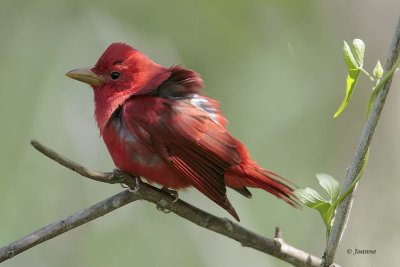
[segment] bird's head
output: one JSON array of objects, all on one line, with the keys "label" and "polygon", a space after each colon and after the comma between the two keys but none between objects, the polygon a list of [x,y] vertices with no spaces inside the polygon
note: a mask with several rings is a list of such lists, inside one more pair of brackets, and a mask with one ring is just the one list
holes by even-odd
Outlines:
[{"label": "bird's head", "polygon": [[131,96],[147,94],[157,87],[169,77],[170,73],[167,69],[155,63],[142,53],[126,44],[122,43],[113,43],[106,49],[97,62],[94,67],[77,69],[71,71],[65,74],[71,78],[88,84],[92,86],[94,92],[95,108],[96,106],[95,115],[101,129],[106,124],[113,112],[127,100]]},{"label": "bird's head", "polygon": [[[71,78],[91,85],[95,91],[102,90],[106,90],[110,92],[120,93],[123,91],[129,91],[129,93],[143,94],[143,87],[147,87],[155,77],[165,72],[165,68],[155,63],[142,53],[126,44],[122,43],[113,43],[106,49],[97,62],[94,67],[77,69],[71,71],[65,74]],[[140,88],[140,92],[136,91]]]}]

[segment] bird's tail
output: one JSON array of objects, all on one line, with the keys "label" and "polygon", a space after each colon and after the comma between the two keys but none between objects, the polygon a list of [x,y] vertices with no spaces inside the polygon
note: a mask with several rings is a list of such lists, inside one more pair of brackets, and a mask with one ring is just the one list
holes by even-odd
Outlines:
[{"label": "bird's tail", "polygon": [[241,193],[243,192],[247,192],[250,194],[244,196],[250,197],[251,196],[250,192],[245,188],[247,187],[260,188],[270,193],[283,200],[292,206],[298,208],[300,207],[297,197],[294,195],[293,190],[294,185],[289,181],[279,175],[262,168],[254,162],[250,161],[245,163],[243,162],[240,164],[231,168],[225,175],[226,184],[230,187]]}]

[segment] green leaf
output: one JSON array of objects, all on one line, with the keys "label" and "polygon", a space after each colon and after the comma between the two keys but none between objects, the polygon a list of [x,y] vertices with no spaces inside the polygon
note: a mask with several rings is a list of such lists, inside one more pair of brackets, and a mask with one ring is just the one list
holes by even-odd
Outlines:
[{"label": "green leaf", "polygon": [[[325,200],[318,192],[313,189],[309,188],[302,189],[298,189],[293,192],[298,199],[304,204],[309,207],[317,210],[320,214],[323,220],[326,227],[326,233],[328,238],[335,215],[336,209],[338,206],[353,190],[356,185],[361,178],[364,171],[365,166],[368,160],[369,152],[369,148],[363,160],[361,167],[357,176],[341,195],[340,192],[340,186],[339,182],[335,180],[332,176],[322,173],[316,174],[317,180],[318,178],[320,184],[326,191],[330,197],[329,201]],[[400,65],[400,58],[398,63]]]},{"label": "green leaf", "polygon": [[335,112],[334,117],[335,118],[337,118],[343,111],[346,107],[350,101],[352,95],[354,91],[354,88],[356,84],[360,71],[360,69],[349,69],[346,81],[346,95],[337,111]]},{"label": "green leaf", "polygon": [[318,192],[308,187],[304,189],[298,189],[294,191],[294,193],[296,196],[302,203],[311,208],[316,208],[320,205],[325,202],[328,203],[325,199],[320,196]]},{"label": "green leaf", "polygon": [[331,201],[330,200],[331,203],[337,199],[339,195],[340,190],[340,186],[339,182],[329,175],[324,173],[318,173],[320,174],[316,174],[317,179],[318,179],[321,186],[323,187],[330,197]]},{"label": "green leaf", "polygon": [[332,211],[335,211],[329,208],[331,208],[331,204],[327,203],[323,203],[317,208],[316,208],[319,212],[328,230],[329,228],[330,230],[331,219],[332,215]]},{"label": "green leaf", "polygon": [[327,227],[330,225],[330,220],[331,214],[330,210],[331,204],[320,196],[318,192],[317,192],[313,189],[306,187],[308,188],[302,189],[298,189],[294,191],[294,193],[299,200],[304,204],[309,207],[315,209],[320,213],[322,218],[324,222]]},{"label": "green leaf", "polygon": [[[298,199],[304,204],[309,207],[317,210],[320,214],[323,220],[326,227],[327,238],[328,236],[334,219],[337,206],[345,199],[348,194],[353,191],[354,188],[358,182],[361,178],[364,171],[365,166],[368,160],[369,152],[369,148],[363,160],[361,167],[357,176],[341,195],[340,192],[340,186],[339,182],[335,180],[332,176],[322,173],[316,174],[317,180],[318,178],[320,184],[326,191],[330,197],[329,201],[325,200],[318,192],[313,189],[309,188],[302,189],[298,189],[293,192]],[[398,63],[400,65],[400,58]]]},{"label": "green leaf", "polygon": [[377,78],[379,79],[382,78],[383,73],[383,69],[381,64],[379,60],[378,60],[376,65],[373,71],[373,75]]},{"label": "green leaf", "polygon": [[343,54],[344,60],[348,67],[348,69],[354,69],[358,68],[357,63],[355,59],[351,49],[346,41],[344,41],[343,50]]},{"label": "green leaf", "polygon": [[353,55],[357,63],[358,68],[360,68],[363,66],[365,49],[365,43],[360,39],[354,39],[352,49]]},{"label": "green leaf", "polygon": [[353,48],[350,48],[348,44],[344,40],[343,53],[344,60],[348,68],[348,73],[346,81],[346,94],[340,106],[334,115],[334,118],[337,118],[343,111],[346,107],[350,101],[352,95],[359,75],[362,67],[365,48],[364,42],[356,38],[353,42]]}]

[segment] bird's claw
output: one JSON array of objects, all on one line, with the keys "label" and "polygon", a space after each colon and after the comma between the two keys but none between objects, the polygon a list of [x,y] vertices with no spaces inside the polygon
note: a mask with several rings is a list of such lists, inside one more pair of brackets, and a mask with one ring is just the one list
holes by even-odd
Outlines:
[{"label": "bird's claw", "polygon": [[179,199],[179,193],[177,192],[178,191],[172,190],[166,187],[162,187],[161,190],[169,194],[175,198],[171,201],[174,203],[178,201]]},{"label": "bird's claw", "polygon": [[[140,176],[133,176],[118,169],[114,169],[113,172],[114,177],[122,179],[122,180],[120,183],[121,187],[124,188],[128,189],[131,192],[135,193],[139,191],[140,189],[141,181]],[[126,183],[123,181],[127,178],[128,178],[132,181],[134,178],[134,183],[132,186],[132,183]]]},{"label": "bird's claw", "polygon": [[123,183],[120,183],[120,186],[125,189],[129,189],[131,188],[127,185]]},{"label": "bird's claw", "polygon": [[161,211],[162,212],[167,214],[171,212],[170,210],[165,207],[165,206],[167,203],[165,200],[161,199],[157,204],[156,206],[157,210]]},{"label": "bird's claw", "polygon": [[137,193],[140,189],[142,181],[141,180],[139,176],[135,176],[130,178],[134,178],[135,182],[136,183],[132,186],[128,185],[124,183],[120,183],[121,187],[128,189],[129,191],[133,193]]},{"label": "bird's claw", "polygon": [[129,188],[128,190],[131,192],[135,193],[139,191],[141,186],[142,180],[141,182],[140,176],[135,176],[135,187],[133,189]]},{"label": "bird's claw", "polygon": [[[168,201],[164,199],[161,199],[158,203],[157,201],[156,209],[164,213],[170,213],[171,211],[167,208],[165,207],[168,205]],[[173,197],[172,203],[174,203],[178,201],[179,199],[179,195],[177,191],[173,190],[170,189],[166,187],[162,187],[161,190],[167,193]]]}]

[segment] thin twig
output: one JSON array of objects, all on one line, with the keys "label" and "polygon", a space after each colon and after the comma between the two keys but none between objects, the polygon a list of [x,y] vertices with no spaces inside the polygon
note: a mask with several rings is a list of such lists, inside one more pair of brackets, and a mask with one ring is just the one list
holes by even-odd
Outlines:
[{"label": "thin twig", "polygon": [[[386,81],[386,82],[381,90],[377,93],[369,116],[364,126],[353,161],[347,173],[345,182],[341,193],[345,192],[352,183],[355,180],[363,165],[363,161],[367,153],[373,135],[382,110],[391,85],[392,77]],[[338,206],[335,217],[333,226],[332,226],[324,256],[324,262],[320,265],[323,267],[327,267],[332,266],[336,251],[345,228],[350,214],[352,202],[353,201],[356,188],[354,188],[353,192],[346,197],[342,203]],[[400,53],[400,17],[399,17],[396,29],[393,38],[387,61],[385,67],[385,73],[391,70]]]},{"label": "thin twig", "polygon": [[99,217],[135,200],[142,199],[149,201],[164,209],[169,210],[178,215],[200,226],[233,239],[237,241],[246,247],[250,247],[274,256],[295,266],[313,267],[321,265],[321,259],[287,244],[282,238],[278,237],[271,239],[266,238],[255,233],[225,218],[218,217],[201,210],[181,200],[173,201],[175,197],[163,191],[145,183],[141,182],[139,187],[136,186],[136,182],[132,177],[121,174],[112,175],[109,173],[103,173],[90,170],[60,155],[54,151],[42,145],[36,141],[32,141],[32,145],[42,153],[64,166],[90,179],[108,183],[122,182],[134,190],[127,190],[100,202],[90,207],[65,218],[58,222],[49,225],[22,238],[0,249],[0,262],[7,260],[24,251],[43,242]]},{"label": "thin twig", "polygon": [[92,170],[89,169],[63,156],[59,154],[53,150],[49,148],[44,146],[37,141],[32,139],[31,145],[36,149],[51,159],[62,165],[83,176],[96,181],[113,184],[114,183],[121,183],[124,179],[121,177],[117,177],[112,173],[104,173]]}]

